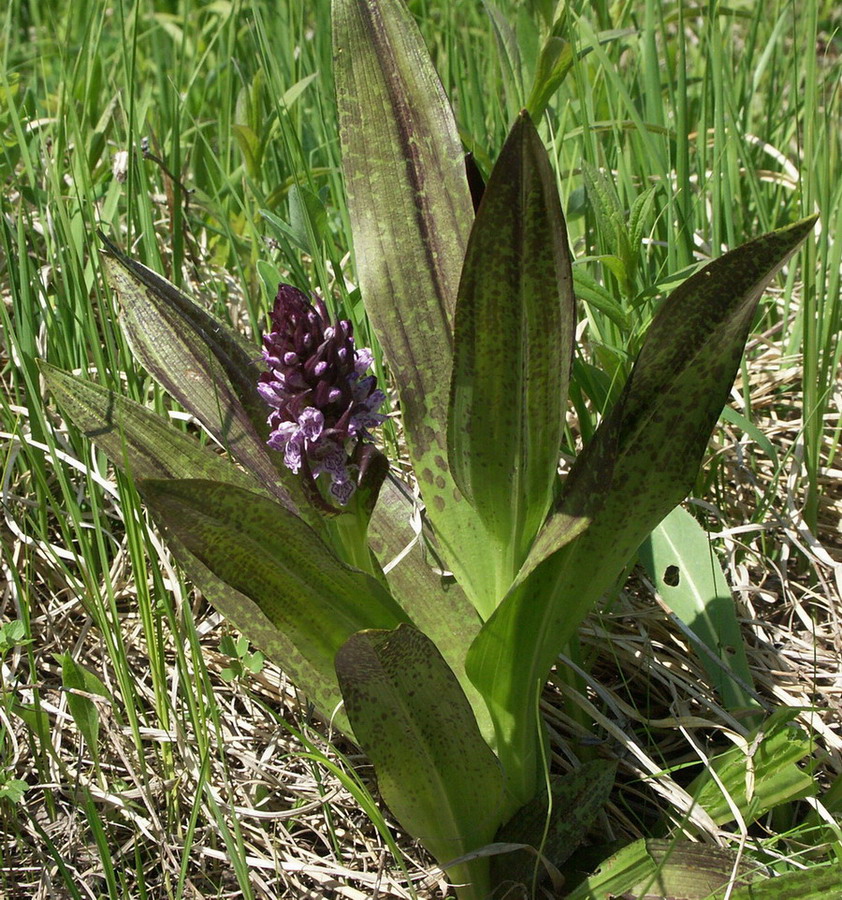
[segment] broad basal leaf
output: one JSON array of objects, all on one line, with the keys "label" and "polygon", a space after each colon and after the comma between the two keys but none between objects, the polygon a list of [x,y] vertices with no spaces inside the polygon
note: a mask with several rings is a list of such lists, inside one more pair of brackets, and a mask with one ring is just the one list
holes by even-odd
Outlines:
[{"label": "broad basal leaf", "polygon": [[483,736],[489,742],[494,741],[493,730],[485,702],[465,672],[465,660],[469,648],[480,629],[482,621],[458,584],[433,571],[424,551],[424,536],[413,529],[413,520],[422,529],[421,516],[407,487],[388,478],[384,483],[369,525],[369,543],[386,575],[391,592],[402,608],[420,630],[432,640],[455,675],[469,700]]},{"label": "broad basal leaf", "polygon": [[[502,777],[497,760],[481,736],[464,693],[434,644],[417,629],[404,625],[395,630],[363,632],[352,636],[337,655],[336,668],[348,715],[357,739],[374,764],[381,795],[404,829],[420,840],[442,865],[491,841],[505,812]],[[487,860],[477,860],[475,865],[447,871],[452,880],[487,878]],[[481,897],[484,884],[475,884],[475,896]]]},{"label": "broad basal leaf", "polygon": [[391,628],[409,619],[377,579],[341,563],[309,526],[274,501],[233,486],[195,479],[139,481],[138,485],[156,521],[163,527],[170,546],[190,577],[200,586],[214,605],[261,650],[283,667],[292,680],[315,701],[323,715],[331,716],[339,700],[334,669],[334,655],[352,633],[369,628]]},{"label": "broad basal leaf", "polygon": [[710,264],[675,291],[656,315],[624,391],[572,468],[556,506],[536,540],[514,588],[486,624],[469,652],[467,671],[489,703],[498,732],[497,752],[524,791],[534,791],[534,774],[538,759],[534,704],[551,665],[592,606],[609,590],[640,543],[690,490],[711,433],[733,382],[758,300],[767,284],[813,228],[813,217],[754,240]]},{"label": "broad basal leaf", "polygon": [[413,19],[401,0],[332,0],[334,64],[344,176],[359,282],[368,317],[386,354],[399,394],[407,444],[442,554],[475,605],[488,613],[495,603],[492,574],[486,564],[485,530],[456,488],[447,465],[446,426],[453,347],[453,318],[460,274],[473,215],[460,138],[447,100]]},{"label": "broad basal leaf", "polygon": [[470,237],[459,290],[456,313],[456,336],[448,428],[448,457],[457,486],[476,508],[497,544],[497,558],[488,560],[498,568],[502,596],[515,576],[548,510],[556,482],[575,332],[575,309],[566,228],[549,159],[528,114],[523,111],[516,122],[490,176]]},{"label": "broad basal leaf", "polygon": [[133,351],[152,376],[183,406],[197,417],[230,454],[289,509],[311,518],[310,506],[303,500],[299,483],[280,462],[273,459],[266,445],[266,408],[257,391],[259,349],[248,347],[239,335],[201,309],[162,277],[124,256],[109,242],[105,265],[108,280],[118,296],[123,314],[121,321]]},{"label": "broad basal leaf", "polygon": [[49,388],[70,420],[117,465],[127,470],[134,479],[163,478],[200,478],[233,484],[248,490],[261,491],[260,485],[248,474],[226,459],[199,445],[195,439],[172,426],[167,420],[134,402],[92,382],[67,374],[39,360],[39,367]]}]

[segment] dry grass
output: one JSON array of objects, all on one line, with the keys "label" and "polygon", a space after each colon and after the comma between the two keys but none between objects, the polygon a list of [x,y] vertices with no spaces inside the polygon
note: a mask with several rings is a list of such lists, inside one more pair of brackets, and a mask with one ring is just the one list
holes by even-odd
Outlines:
[{"label": "dry grass", "polygon": [[[191,663],[185,635],[168,635],[169,726],[141,729],[144,757],[140,758],[122,712],[94,695],[101,716],[100,769],[90,759],[69,710],[55,654],[69,651],[119,696],[110,659],[86,609],[82,582],[67,548],[39,546],[26,536],[27,482],[4,484],[4,534],[10,563],[37,575],[26,587],[37,617],[32,620],[33,645],[10,652],[3,664],[3,684],[17,684],[20,701],[40,699],[50,746],[41,748],[20,719],[1,714],[13,749],[9,773],[29,784],[24,804],[1,806],[7,839],[0,838],[3,873],[9,899],[68,897],[58,860],[68,869],[81,897],[99,897],[104,871],[85,805],[89,795],[99,818],[108,823],[111,857],[127,876],[142,868],[148,898],[172,897],[183,873],[185,898],[243,897],[231,870],[224,832],[238,824],[255,898],[393,898],[441,896],[447,883],[421,850],[396,832],[407,870],[401,872],[381,834],[361,807],[350,764],[368,780],[366,761],[345,741],[333,746],[280,670],[268,663],[260,673],[229,684],[219,674],[231,661],[217,651],[226,626],[200,596],[183,592],[172,572],[167,573],[178,620],[189,603],[202,646],[203,664]],[[769,709],[785,705],[814,740],[818,780],[825,786],[842,774],[842,532],[838,461],[827,461],[820,534],[812,536],[804,526],[797,361],[781,359],[771,335],[753,341],[750,389],[754,419],[785,462],[780,472],[738,431],[720,430],[713,450],[726,493],[697,504],[714,531],[736,596],[756,688]],[[592,616],[582,630],[583,646],[594,655],[586,695],[550,684],[543,707],[552,732],[554,765],[563,772],[585,756],[620,759],[620,778],[596,837],[602,841],[636,836],[660,814],[682,825],[698,840],[721,846],[740,846],[763,835],[718,827],[691,802],[678,768],[732,742],[740,727],[705,686],[705,675],[685,636],[642,577],[634,577],[608,612]],[[129,669],[145,713],[155,720],[156,702],[126,543],[116,552],[111,570]],[[195,684],[180,682],[175,659],[186,651],[188,669],[200,684],[206,664],[219,717],[206,734],[197,734],[184,710]],[[0,620],[17,618],[17,587],[7,567]],[[107,478],[115,539],[125,541],[116,487]],[[842,413],[842,386],[835,394],[836,415]],[[744,395],[739,382],[732,395],[738,408]],[[131,897],[144,895],[130,884]]]}]

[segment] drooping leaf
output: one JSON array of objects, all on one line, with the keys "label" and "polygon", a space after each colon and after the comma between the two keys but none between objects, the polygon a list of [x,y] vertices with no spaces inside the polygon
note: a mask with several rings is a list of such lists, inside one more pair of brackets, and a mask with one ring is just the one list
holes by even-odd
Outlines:
[{"label": "drooping leaf", "polygon": [[574,465],[553,510],[536,540],[512,591],[486,623],[468,654],[467,672],[488,701],[498,731],[497,751],[506,766],[518,772],[524,791],[533,792],[538,757],[534,705],[551,665],[590,609],[612,586],[641,542],[691,489],[710,435],[733,382],[760,295],[776,273],[812,229],[816,219],[812,217],[752,241],[707,266],[674,292],[656,315],[624,391]]},{"label": "drooping leaf", "polygon": [[122,254],[109,241],[105,263],[108,280],[118,296],[123,314],[121,320],[134,354],[161,386],[200,420],[229,453],[287,508],[311,519],[310,506],[303,500],[299,481],[272,456],[265,443],[267,435],[266,408],[257,391],[259,350],[245,343],[244,338],[200,308],[162,277]]},{"label": "drooping leaf", "polygon": [[473,215],[460,140],[453,115],[415,23],[401,0],[333,0],[334,67],[344,176],[360,288],[369,319],[384,350],[398,390],[407,444],[442,555],[477,608],[488,613],[495,603],[492,573],[488,566],[485,529],[454,483],[447,464],[446,427],[453,345],[453,318],[460,274]]},{"label": "drooping leaf", "polygon": [[575,327],[575,309],[566,228],[548,155],[527,113],[520,114],[492,171],[470,237],[460,285],[456,313],[456,336],[448,428],[448,456],[455,480],[499,544],[502,596],[519,568],[552,501],[564,424]]},{"label": "drooping leaf", "polygon": [[162,526],[177,560],[219,611],[271,659],[280,664],[295,683],[314,701],[323,715],[330,717],[340,700],[334,670],[334,656],[350,635],[365,628],[391,628],[409,619],[382,585],[373,577],[342,564],[309,526],[274,501],[233,486],[194,479],[141,481],[137,483],[156,521]]},{"label": "drooping leaf", "polygon": [[[357,739],[374,764],[381,796],[404,828],[423,843],[442,865],[491,841],[505,813],[502,775],[496,758],[480,734],[468,702],[456,679],[432,641],[415,628],[403,625],[392,631],[371,631],[354,634],[337,654],[336,668],[349,719]],[[448,873],[452,880],[475,880],[487,876],[487,860],[479,860],[462,870],[455,868]],[[483,885],[474,883],[479,898]]]},{"label": "drooping leaf", "polygon": [[262,491],[260,484],[248,474],[224,458],[199,445],[195,439],[173,427],[167,420],[142,406],[95,383],[67,374],[40,360],[39,367],[49,388],[70,420],[116,464],[128,470],[134,479],[159,478],[199,478],[232,484],[249,490]]},{"label": "drooping leaf", "polygon": [[725,706],[730,711],[759,709],[752,693],[752,679],[732,594],[708,536],[691,514],[679,505],[656,526],[640,548],[638,555],[666,605],[686,625],[701,644],[699,658]]}]

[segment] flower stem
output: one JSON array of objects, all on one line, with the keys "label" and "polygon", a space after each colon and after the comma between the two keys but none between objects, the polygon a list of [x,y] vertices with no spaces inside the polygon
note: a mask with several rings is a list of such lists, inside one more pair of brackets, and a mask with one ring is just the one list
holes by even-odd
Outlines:
[{"label": "flower stem", "polygon": [[327,531],[334,548],[344,562],[382,580],[384,575],[369,549],[367,535],[369,517],[354,496],[344,512],[327,520]]}]

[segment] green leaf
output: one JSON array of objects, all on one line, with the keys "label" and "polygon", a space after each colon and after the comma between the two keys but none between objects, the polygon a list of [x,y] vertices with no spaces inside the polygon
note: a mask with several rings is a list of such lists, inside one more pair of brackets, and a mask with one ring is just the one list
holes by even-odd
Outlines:
[{"label": "green leaf", "polygon": [[746,873],[750,871],[748,864],[740,863],[736,853],[702,844],[648,840],[638,840],[619,851],[604,863],[596,874],[589,878],[567,895],[567,900],[609,900],[621,897],[633,897],[637,900],[703,900],[721,889],[727,888],[737,867],[738,885],[745,884]]},{"label": "green leaf", "polygon": [[18,646],[31,642],[26,639],[26,624],[21,619],[15,619],[0,625],[0,655],[4,654]]},{"label": "green leaf", "polygon": [[[747,737],[745,748],[736,746],[711,760],[711,767],[718,777],[719,785],[707,767],[691,784],[688,791],[719,826],[734,821],[733,804],[740,812],[747,825],[753,822],[774,807],[794,800],[817,795],[817,785],[810,773],[797,766],[814,752],[815,745],[802,729],[790,723],[796,711],[782,708]],[[731,802],[723,793],[723,787]]]},{"label": "green leaf", "polygon": [[576,295],[607,317],[623,331],[626,335],[630,329],[628,318],[618,301],[598,282],[589,274],[579,260],[573,268],[574,289]]},{"label": "green leaf", "polygon": [[297,245],[310,255],[315,256],[321,253],[322,242],[328,230],[326,210],[320,198],[308,188],[300,185],[293,185],[289,193],[290,232]]},{"label": "green leaf", "polygon": [[285,110],[289,110],[296,102],[309,85],[319,76],[320,72],[314,72],[301,79],[286,90],[281,99],[281,104]]},{"label": "green leaf", "polygon": [[707,534],[691,514],[679,505],[656,526],[638,551],[641,562],[654,582],[664,602],[691,631],[700,647],[700,660],[726,708],[732,712],[759,707],[753,695],[752,678],[731,591]]},{"label": "green leaf", "polygon": [[[777,877],[764,879],[738,888],[728,895],[729,900],[827,900],[842,896],[842,862],[835,860],[828,865],[812,866],[802,870],[791,871]],[[724,900],[725,894],[721,893],[705,900]]]},{"label": "green leaf", "polygon": [[270,499],[232,486],[197,480],[146,480],[137,484],[157,522],[162,526],[178,561],[218,610],[255,645],[272,658],[313,701],[322,714],[330,717],[340,700],[334,668],[334,656],[350,635],[365,628],[390,628],[409,619],[377,579],[341,563],[308,525]]},{"label": "green leaf", "polygon": [[167,420],[142,406],[92,382],[68,374],[40,360],[39,367],[47,385],[69,419],[115,463],[128,471],[134,479],[159,478],[199,478],[236,485],[245,489],[260,491],[261,487],[253,478],[226,459],[199,445],[195,439],[172,426]]},{"label": "green leaf", "polygon": [[420,630],[432,640],[457,678],[470,702],[484,738],[493,742],[493,729],[485,702],[465,672],[465,660],[469,648],[483,624],[478,614],[457,583],[435,572],[425,553],[427,539],[419,510],[409,488],[389,477],[384,483],[368,529],[369,543],[386,575],[391,592],[403,610]]},{"label": "green leaf", "polygon": [[66,692],[68,708],[95,762],[99,760],[98,741],[100,718],[96,703],[84,694],[93,694],[111,700],[111,695],[100,679],[94,674],[78,664],[69,653],[55,656],[61,667],[62,685]]},{"label": "green leaf", "polygon": [[[561,866],[585,839],[594,821],[608,799],[614,784],[617,764],[601,759],[587,762],[565,775],[551,776],[552,805],[549,809],[546,793],[540,794],[522,808],[498,831],[495,840],[503,843],[526,844],[535,848],[555,866]],[[492,860],[492,882],[498,884],[506,880],[531,885],[536,869],[536,858],[521,850],[511,854],[501,855]]]},{"label": "green leaf", "polygon": [[21,779],[13,778],[6,781],[0,780],[0,800],[5,799],[9,800],[12,804],[20,803],[29,787],[28,783]]},{"label": "green leaf", "polygon": [[195,415],[226,450],[287,508],[308,517],[314,516],[302,494],[299,480],[272,456],[265,443],[267,435],[266,408],[257,391],[259,351],[230,328],[201,309],[162,277],[122,254],[109,241],[105,261],[107,276],[121,303],[122,323],[134,353],[154,378],[186,409]]},{"label": "green leaf", "polygon": [[535,73],[533,83],[526,107],[534,121],[538,121],[546,110],[548,104],[573,66],[574,56],[571,44],[559,36],[552,34],[548,38],[541,51]]},{"label": "green leaf", "polygon": [[763,431],[748,418],[730,406],[725,406],[722,411],[721,419],[741,429],[751,440],[755,442],[776,468],[780,465],[777,451],[775,447]]},{"label": "green leaf", "polygon": [[518,36],[507,15],[487,0],[482,0],[484,8],[491,22],[496,40],[498,55],[504,75],[503,80],[509,108],[512,112],[523,107],[525,95],[523,80],[523,64]]},{"label": "green leaf", "polygon": [[489,613],[495,603],[493,578],[487,563],[487,537],[478,516],[457,490],[447,465],[446,430],[453,347],[453,320],[459,279],[473,215],[461,143],[452,112],[412,16],[400,0],[333,0],[334,67],[345,185],[360,287],[368,317],[386,356],[398,390],[407,445],[442,555],[476,607]]},{"label": "green leaf", "polygon": [[636,197],[629,213],[628,226],[631,257],[627,262],[630,269],[635,270],[645,227],[654,205],[656,186],[651,186]]},{"label": "green leaf", "polygon": [[[336,667],[348,715],[359,743],[373,762],[382,797],[405,830],[419,839],[442,865],[491,841],[504,813],[503,782],[497,760],[479,732],[469,704],[456,679],[431,640],[414,628],[404,625],[392,631],[370,631],[353,635],[337,654]],[[471,878],[480,877],[487,868],[487,859],[469,868]],[[448,872],[452,880],[460,880],[461,872],[455,867]]]},{"label": "green leaf", "polygon": [[612,587],[643,539],[691,490],[708,441],[734,379],[759,296],[814,226],[814,217],[755,239],[707,266],[674,292],[656,315],[622,395],[574,464],[553,511],[539,534],[511,592],[486,623],[468,654],[467,671],[488,702],[497,731],[497,751],[514,781],[513,789],[526,800],[534,792],[538,761],[535,704],[550,667],[594,604]]},{"label": "green leaf", "polygon": [[476,508],[498,545],[497,560],[500,597],[507,591],[549,509],[555,487],[573,351],[575,315],[570,256],[564,219],[547,153],[527,112],[519,116],[491,173],[469,240],[456,309],[456,337],[448,428],[448,457],[457,486]]}]

